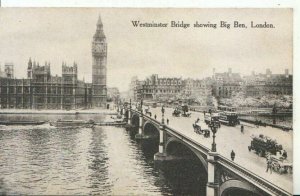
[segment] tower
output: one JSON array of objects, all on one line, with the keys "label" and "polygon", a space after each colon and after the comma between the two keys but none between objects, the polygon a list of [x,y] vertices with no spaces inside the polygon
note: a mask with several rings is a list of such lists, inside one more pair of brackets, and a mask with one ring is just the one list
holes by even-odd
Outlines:
[{"label": "tower", "polygon": [[28,64],[27,73],[27,77],[28,79],[32,79],[33,77],[33,65],[30,57]]},{"label": "tower", "polygon": [[107,51],[107,47],[106,38],[103,31],[103,26],[100,15],[97,24],[97,28],[95,33],[93,37],[92,48],[92,56],[93,60],[92,65],[92,92],[93,90],[92,99],[92,106],[95,107],[105,107],[106,105],[107,94],[106,79],[106,71]]},{"label": "tower", "polygon": [[14,67],[13,63],[5,63],[5,69],[6,77],[11,79],[14,78]]}]

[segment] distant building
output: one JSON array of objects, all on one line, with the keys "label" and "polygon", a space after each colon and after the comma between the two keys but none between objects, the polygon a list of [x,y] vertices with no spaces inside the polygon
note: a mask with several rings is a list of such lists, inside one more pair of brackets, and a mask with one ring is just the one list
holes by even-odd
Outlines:
[{"label": "distant building", "polygon": [[192,79],[188,78],[183,81],[183,92],[185,96],[189,97],[204,96],[208,96],[212,95],[212,82],[210,78],[206,78],[201,80],[197,79]]},{"label": "distant building", "polygon": [[36,109],[71,109],[91,107],[92,91],[92,85],[84,83],[84,82],[77,79],[77,64],[75,63],[71,66],[67,66],[65,62],[62,65],[62,76],[60,77],[51,75],[50,63],[46,61],[45,65],[41,66],[37,63],[29,59],[27,71],[27,79],[18,79],[6,77],[4,78],[0,78],[0,108],[20,108],[27,109],[25,108]]},{"label": "distant building", "polygon": [[110,88],[107,88],[107,100],[111,101],[115,103],[118,103],[120,99],[120,92],[118,88],[114,87]]},{"label": "distant building", "polygon": [[7,78],[12,78],[10,79],[14,78],[14,67],[13,63],[5,63],[5,73]]},{"label": "distant building", "polygon": [[220,73],[214,73],[212,79],[212,91],[214,96],[218,98],[230,98],[234,92],[238,92],[242,90],[243,88],[243,82],[242,78],[239,73],[232,73],[232,69],[230,68],[229,67],[228,72]]},{"label": "distant building", "polygon": [[247,96],[261,96],[269,94],[280,95],[292,95],[293,91],[293,76],[289,74],[288,68],[287,70],[286,68],[284,74],[274,74],[273,75],[270,69],[266,69],[266,73],[264,74],[255,74],[253,71],[251,75],[244,77],[245,85],[245,92]]},{"label": "distant building", "polygon": [[138,78],[139,77],[135,76],[133,77],[132,77],[129,88],[129,98],[133,100],[131,101],[136,101],[140,100],[140,89],[142,88],[141,86],[143,82],[138,80]]},{"label": "distant building", "polygon": [[138,99],[151,100],[167,100],[173,98],[179,94],[181,93],[183,85],[182,79],[180,78],[169,78],[165,77],[163,78],[159,78],[157,74],[154,74],[144,80],[143,82],[139,82],[137,89]]},{"label": "distant building", "polygon": [[1,63],[0,66],[0,78],[6,78],[6,74],[3,70],[2,72]]}]

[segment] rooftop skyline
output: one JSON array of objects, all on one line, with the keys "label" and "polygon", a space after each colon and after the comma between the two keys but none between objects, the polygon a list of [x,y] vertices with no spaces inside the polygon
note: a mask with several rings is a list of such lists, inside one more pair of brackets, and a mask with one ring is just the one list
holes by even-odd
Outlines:
[{"label": "rooftop skyline", "polygon": [[[62,8],[58,9],[46,8],[0,8],[0,48],[0,62],[3,71],[5,62],[13,62],[15,71],[15,77],[20,78],[26,77],[27,64],[30,57],[42,65],[46,61],[51,63],[51,75],[61,75],[61,68],[62,62],[66,62],[70,67],[74,61],[78,63],[78,78],[91,82],[92,63],[91,44],[100,12],[108,45],[107,70],[107,86],[112,87],[117,86],[121,91],[128,90],[131,77],[137,75],[139,79],[143,79],[154,73],[167,77],[202,78],[212,75],[212,71],[215,67],[217,72],[225,72],[231,67],[233,72],[248,76],[253,69],[256,73],[265,73],[266,68],[270,68],[273,73],[284,73],[284,69],[289,69],[289,73],[292,74],[292,13],[290,9],[218,9],[192,9],[188,12],[183,9],[116,9]],[[245,23],[252,21],[262,22],[267,21],[274,24],[277,28],[271,29],[237,29],[157,28],[137,28],[132,25],[132,20],[138,20],[142,22],[158,22],[183,21],[192,24],[197,21],[203,23],[217,23],[221,20],[233,22],[236,18]]]}]

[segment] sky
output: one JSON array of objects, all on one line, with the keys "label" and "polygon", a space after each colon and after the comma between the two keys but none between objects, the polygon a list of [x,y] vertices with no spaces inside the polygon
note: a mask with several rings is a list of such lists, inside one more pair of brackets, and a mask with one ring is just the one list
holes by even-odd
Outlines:
[{"label": "sky", "polygon": [[[25,79],[28,59],[31,58],[43,65],[46,61],[51,63],[51,75],[61,75],[61,65],[64,60],[70,66],[75,61],[78,65],[78,75],[79,79],[85,78],[86,82],[91,82],[92,62],[91,45],[99,14],[101,15],[108,46],[107,59],[107,87],[117,87],[122,91],[128,90],[130,81],[133,76],[143,79],[152,74],[159,74],[159,76],[190,78],[201,78],[211,76],[213,68],[216,68],[216,72],[224,72],[231,68],[233,72],[239,72],[243,75],[250,74],[253,70],[257,73],[264,73],[267,68],[271,69],[273,73],[284,73],[284,69],[289,69],[291,74],[293,60],[292,9],[169,9],[124,9],[66,8],[0,8],[0,63],[3,71],[4,62],[12,62],[15,67],[15,77]],[[188,23],[192,26],[195,22],[202,23],[216,23],[218,28],[154,28],[133,27],[132,21],[169,23],[172,21]],[[255,23],[271,23],[276,27],[262,29],[250,28],[251,20]],[[247,25],[247,28],[232,28],[233,21],[238,21]],[[231,24],[231,29],[219,28],[220,20]]]}]

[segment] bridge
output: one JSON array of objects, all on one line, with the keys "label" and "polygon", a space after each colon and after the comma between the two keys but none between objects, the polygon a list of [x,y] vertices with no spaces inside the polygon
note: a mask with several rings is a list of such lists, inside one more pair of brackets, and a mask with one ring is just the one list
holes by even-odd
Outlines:
[{"label": "bridge", "polygon": [[[164,113],[162,113],[160,117],[161,121],[156,119],[158,119],[159,114],[154,112],[152,116],[144,114],[139,110],[134,109],[130,108],[124,108],[121,110],[124,117],[127,121],[129,126],[127,127],[135,128],[138,130],[135,136],[136,140],[158,140],[159,142],[158,152],[154,156],[155,164],[162,165],[171,160],[196,158],[199,165],[204,168],[207,181],[206,186],[206,195],[211,196],[227,196],[237,191],[241,191],[248,195],[292,195],[291,190],[287,190],[277,184],[270,182],[270,179],[266,179],[260,175],[249,170],[221,154],[217,151],[212,150],[205,145],[191,137],[182,130],[176,130],[165,123]],[[266,171],[264,167],[262,171]]]}]

